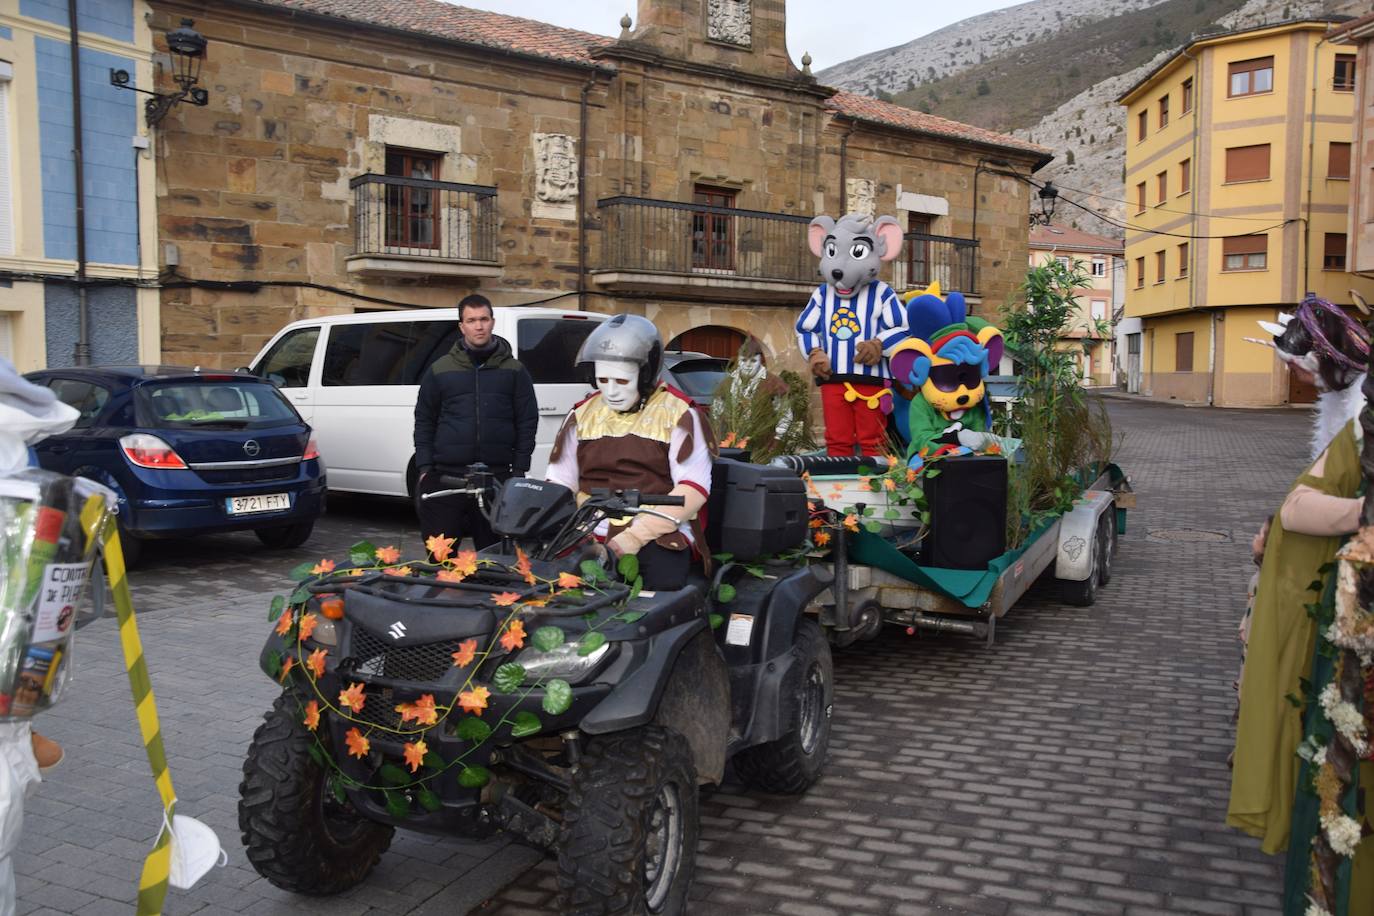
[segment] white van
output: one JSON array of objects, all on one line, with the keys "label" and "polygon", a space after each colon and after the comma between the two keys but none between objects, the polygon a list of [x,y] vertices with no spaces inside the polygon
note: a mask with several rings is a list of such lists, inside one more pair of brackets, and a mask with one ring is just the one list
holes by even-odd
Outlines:
[{"label": "white van", "polygon": [[[283,328],[252,361],[251,372],[273,380],[311,426],[327,472],[329,489],[374,494],[405,496],[413,494],[416,476],[413,440],[414,411],[422,372],[453,346],[459,335],[457,308],[360,313],[300,320]],[[609,315],[534,307],[495,307],[495,333],[507,340],[534,380],[540,419],[530,475],[543,477],[555,434],[571,408],[593,390],[590,370],[573,365],[577,352],[594,327]]]}]

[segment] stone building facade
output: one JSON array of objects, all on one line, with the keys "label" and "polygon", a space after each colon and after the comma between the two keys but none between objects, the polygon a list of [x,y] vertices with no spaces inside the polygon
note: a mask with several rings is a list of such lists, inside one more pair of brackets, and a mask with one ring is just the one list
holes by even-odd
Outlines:
[{"label": "stone building facade", "polygon": [[645,314],[682,347],[726,352],[746,334],[757,336],[780,366],[803,367],[790,328],[816,281],[804,230],[812,215],[868,208],[898,216],[909,231],[905,252],[885,278],[901,289],[931,281],[970,293],[975,310],[994,314],[1024,277],[1028,183],[1021,179],[1050,159],[1047,150],[1021,141],[821,86],[787,55],[783,0],[640,0],[637,21],[615,39],[426,0],[227,0],[213,5],[151,0],[156,41],[186,15],[209,40],[202,82],[211,95],[206,108],[179,107],[164,123],[158,145],[158,220],[164,268],[162,357],[168,362],[244,365],[273,333],[297,317],[379,308],[451,306],[467,292],[480,291],[498,305],[538,304]]}]

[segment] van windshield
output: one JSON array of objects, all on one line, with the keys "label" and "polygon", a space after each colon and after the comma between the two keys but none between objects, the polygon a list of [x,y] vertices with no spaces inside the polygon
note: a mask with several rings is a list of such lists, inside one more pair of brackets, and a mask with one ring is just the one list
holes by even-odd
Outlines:
[{"label": "van windshield", "polygon": [[591,384],[592,366],[577,367],[574,362],[582,344],[599,323],[590,319],[536,318],[521,318],[517,326],[517,357],[529,372],[535,384]]},{"label": "van windshield", "polygon": [[142,426],[165,429],[210,427],[227,428],[259,428],[299,422],[299,416],[276,388],[269,383],[236,379],[217,381],[208,379],[201,381],[186,381],[141,385],[136,390],[136,404]]}]

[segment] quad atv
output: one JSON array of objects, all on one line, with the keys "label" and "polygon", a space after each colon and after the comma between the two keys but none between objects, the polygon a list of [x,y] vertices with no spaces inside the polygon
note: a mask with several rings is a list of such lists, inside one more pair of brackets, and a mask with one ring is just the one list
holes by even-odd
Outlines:
[{"label": "quad atv", "polygon": [[[773,469],[719,459],[713,484],[712,546],[737,556],[678,591],[640,591],[638,582],[598,576],[591,533],[599,522],[681,502],[631,491],[597,491],[579,507],[571,491],[554,483],[514,478],[499,491],[490,517],[500,543],[481,552],[478,567],[459,581],[442,581],[413,563],[410,574],[325,575],[301,587],[286,613],[315,615],[309,632],[279,625],[262,652],[263,670],[282,678],[282,658],[300,659],[247,750],[238,818],[250,862],[273,885],[296,892],[324,896],[363,882],[389,844],[395,827],[477,839],[502,829],[557,856],[561,909],[580,914],[683,914],[699,836],[698,786],[721,783],[728,759],[742,783],[767,792],[801,794],[819,777],[827,752],[833,689],[830,650],[816,622],[802,612],[828,584],[805,566],[761,559],[746,568],[738,559],[775,552],[780,536],[795,548],[806,539],[806,495]],[[358,685],[366,698],[359,709],[333,699]],[[580,577],[583,588],[553,588],[562,573]],[[443,478],[453,492],[471,492],[471,479]],[[518,616],[521,639],[510,636]]]}]

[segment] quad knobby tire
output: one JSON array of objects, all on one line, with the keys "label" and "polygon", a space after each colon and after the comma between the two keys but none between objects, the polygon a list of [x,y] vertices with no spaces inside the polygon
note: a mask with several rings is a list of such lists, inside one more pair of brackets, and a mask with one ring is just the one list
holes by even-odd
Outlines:
[{"label": "quad knobby tire", "polygon": [[1082,607],[1092,606],[1095,602],[1100,581],[1106,533],[1099,519],[1089,543],[1090,555],[1090,563],[1087,577],[1083,581],[1067,580],[1059,580],[1060,599],[1064,604]]},{"label": "quad knobby tire", "polygon": [[559,911],[570,916],[679,916],[687,911],[687,894],[694,867],[699,825],[698,786],[691,747],[683,736],[667,728],[648,726],[591,740],[573,771],[558,847]]},{"label": "quad knobby tire", "polygon": [[393,827],[365,820],[350,805],[338,803],[327,784],[328,770],[309,754],[313,738],[303,725],[300,705],[290,692],[280,695],[255,733],[244,764],[238,809],[239,825],[249,861],[260,875],[279,888],[302,894],[327,895],[342,892],[362,882],[388,847],[394,832]]},{"label": "quad knobby tire", "polygon": [[833,667],[830,648],[817,622],[808,616],[798,621],[793,649],[794,659],[782,688],[782,699],[796,698],[784,735],[776,740],[740,751],[733,759],[735,771],[744,783],[753,789],[780,794],[801,794],[814,783],[823,769],[828,748],[833,691]]},{"label": "quad knobby tire", "polygon": [[313,531],[314,521],[307,521],[283,526],[255,529],[255,534],[263,545],[270,549],[290,549],[304,545],[309,539]]}]

